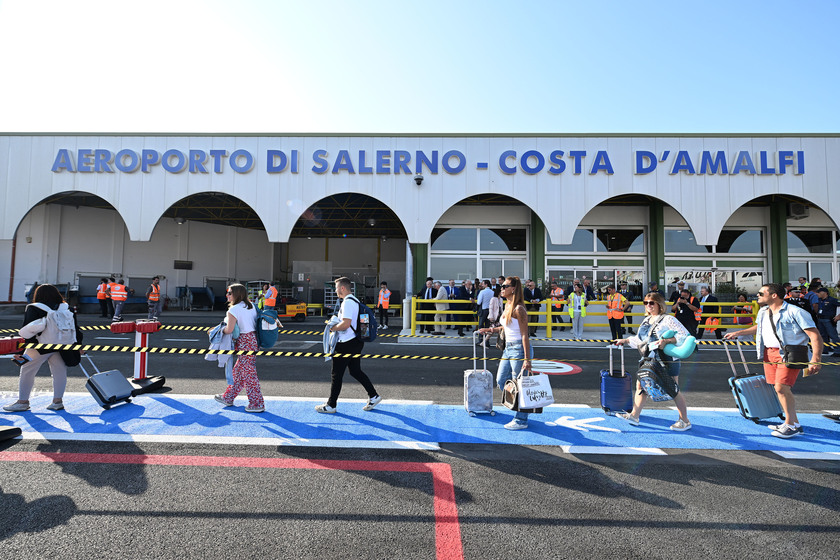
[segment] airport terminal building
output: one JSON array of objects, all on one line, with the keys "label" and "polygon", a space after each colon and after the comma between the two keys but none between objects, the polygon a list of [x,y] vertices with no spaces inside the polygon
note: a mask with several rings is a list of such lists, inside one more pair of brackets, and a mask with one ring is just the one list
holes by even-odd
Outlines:
[{"label": "airport terminal building", "polygon": [[709,284],[716,293],[755,292],[762,282],[817,277],[832,284],[840,280],[838,228],[840,221],[840,135],[230,135],[4,134],[0,136],[0,188],[5,200],[0,222],[0,291],[5,301],[22,301],[28,285],[45,282],[78,286],[79,297],[91,297],[101,276],[122,278],[142,296],[152,276],[161,275],[163,291],[177,306],[186,286],[219,288],[233,281],[277,280],[288,293],[315,304],[324,301],[324,286],[337,276],[348,275],[370,299],[385,280],[397,298],[418,290],[428,275],[443,281],[513,275],[566,285],[575,277],[592,277],[597,288],[626,280],[638,295],[650,280],[668,289],[676,277],[691,285]]}]

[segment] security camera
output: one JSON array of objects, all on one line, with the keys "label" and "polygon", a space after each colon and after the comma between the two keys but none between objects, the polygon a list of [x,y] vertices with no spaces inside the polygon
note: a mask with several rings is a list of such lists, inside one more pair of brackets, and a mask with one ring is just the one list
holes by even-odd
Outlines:
[{"label": "security camera", "polygon": [[415,183],[419,186],[423,181],[423,175],[419,173],[414,176]]}]

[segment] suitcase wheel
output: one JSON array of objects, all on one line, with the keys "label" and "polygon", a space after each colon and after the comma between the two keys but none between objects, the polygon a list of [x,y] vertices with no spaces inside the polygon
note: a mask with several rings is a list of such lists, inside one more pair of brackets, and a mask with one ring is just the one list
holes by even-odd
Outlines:
[{"label": "suitcase wheel", "polygon": [[494,410],[490,412],[491,417],[492,416],[495,416],[496,414],[496,413]]},{"label": "suitcase wheel", "polygon": [[104,407],[102,408],[106,410],[110,409],[110,405],[109,404],[105,404],[101,406]]},{"label": "suitcase wheel", "polygon": [[760,424],[759,419],[755,418],[752,419],[752,421],[756,424]]},{"label": "suitcase wheel", "polygon": [[475,412],[469,411],[469,415],[470,417],[474,417],[476,416]]}]

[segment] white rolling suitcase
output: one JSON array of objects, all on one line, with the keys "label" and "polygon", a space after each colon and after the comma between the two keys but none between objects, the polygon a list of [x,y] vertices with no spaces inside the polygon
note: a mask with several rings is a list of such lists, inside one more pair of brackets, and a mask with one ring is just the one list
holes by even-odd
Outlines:
[{"label": "white rolling suitcase", "polygon": [[[464,407],[471,417],[483,413],[495,415],[493,408],[493,394],[494,376],[486,367],[486,348],[483,344],[483,369],[477,369],[477,352],[476,347],[478,336],[478,332],[473,332],[473,369],[464,370]],[[485,342],[487,338],[485,334]]]}]

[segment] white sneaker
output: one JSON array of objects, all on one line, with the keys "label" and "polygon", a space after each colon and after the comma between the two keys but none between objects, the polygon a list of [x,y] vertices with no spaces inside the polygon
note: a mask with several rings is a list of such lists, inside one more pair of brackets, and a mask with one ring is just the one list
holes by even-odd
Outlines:
[{"label": "white sneaker", "polygon": [[46,409],[55,411],[64,409],[64,405],[63,402],[53,402],[47,406]]},{"label": "white sneaker", "polygon": [[691,429],[692,425],[690,422],[686,422],[681,419],[680,418],[677,422],[670,426],[670,429],[676,431],[686,431]]},{"label": "white sneaker", "polygon": [[505,428],[509,430],[519,430],[528,428],[528,422],[515,419],[504,425]]},{"label": "white sneaker", "polygon": [[315,407],[316,412],[320,413],[329,414],[333,414],[337,412],[337,408],[331,407],[325,403],[326,404],[319,405]]},{"label": "white sneaker", "polygon": [[368,403],[363,408],[364,411],[368,411],[372,410],[381,402],[382,398],[379,394],[369,399]]},{"label": "white sneaker", "polygon": [[226,407],[234,406],[233,405],[233,403],[230,403],[224,400],[223,395],[220,394],[214,395],[214,400]]},{"label": "white sneaker", "polygon": [[30,409],[30,405],[26,403],[20,403],[16,402],[9,405],[4,406],[2,410],[9,412],[21,412],[26,411]]}]

